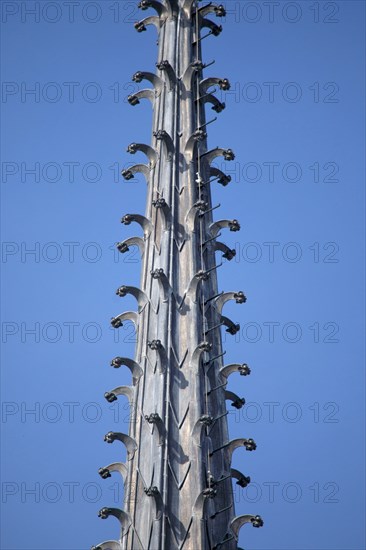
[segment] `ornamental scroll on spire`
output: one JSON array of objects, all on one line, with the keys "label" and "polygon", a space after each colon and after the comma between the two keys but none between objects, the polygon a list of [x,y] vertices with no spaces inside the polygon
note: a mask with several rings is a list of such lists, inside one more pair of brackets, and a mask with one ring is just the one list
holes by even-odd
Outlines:
[{"label": "ornamental scroll on spire", "polygon": [[206,108],[211,108],[219,115],[225,107],[214,94],[217,89],[228,90],[231,84],[227,78],[215,78],[206,73],[211,64],[202,60],[201,41],[209,35],[218,36],[223,28],[209,17],[225,17],[225,7],[210,2],[203,5],[197,0],[141,0],[138,5],[141,11],[152,10],[134,26],[140,34],[153,25],[158,33],[157,73],[138,71],[133,76],[134,82],[146,81],[152,85],[128,97],[128,102],[134,107],[147,98],[153,106],[153,125],[150,145],[132,142],[127,149],[128,153],[138,156],[145,155],[145,160],[121,172],[128,185],[132,185],[136,173],[143,173],[147,183],[145,214],[123,214],[122,224],[138,223],[143,234],[120,242],[116,246],[122,254],[138,246],[142,263],[140,286],[126,279],[126,272],[115,294],[121,298],[131,293],[137,301],[137,310],[115,315],[110,322],[116,331],[128,320],[136,326],[137,340],[135,358],[117,357],[110,362],[113,368],[127,367],[131,372],[131,386],[120,385],[117,370],[115,387],[105,392],[106,401],[111,402],[122,396],[127,397],[133,410],[128,434],[109,431],[105,437],[107,443],[118,441],[124,445],[115,445],[116,462],[100,468],[99,473],[104,480],[119,473],[118,480],[124,484],[124,500],[119,508],[102,508],[98,515],[103,519],[114,516],[120,523],[120,538],[99,544],[93,550],[238,550],[239,529],[247,523],[255,527],[264,525],[259,515],[235,516],[233,495],[233,482],[244,488],[250,483],[250,477],[231,467],[232,452],[254,451],[257,445],[251,437],[229,440],[226,407],[242,408],[246,400],[230,390],[229,378],[251,374],[247,363],[224,364],[221,333],[223,326],[229,334],[235,334],[241,327],[221,313],[228,299],[244,305],[247,296],[241,291],[223,293],[218,291],[216,251],[229,261],[235,257],[235,251],[219,240],[222,230],[239,231],[239,220],[214,220],[217,205],[212,204],[211,191],[213,181],[226,186],[232,179],[212,164],[219,155],[229,162],[236,157],[231,149],[207,146],[208,125],[215,120],[206,121]]}]

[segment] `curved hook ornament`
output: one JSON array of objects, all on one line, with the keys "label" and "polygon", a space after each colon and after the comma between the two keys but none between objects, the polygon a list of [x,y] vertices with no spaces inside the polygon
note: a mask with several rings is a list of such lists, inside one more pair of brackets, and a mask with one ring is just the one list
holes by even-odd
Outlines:
[{"label": "curved hook ornament", "polygon": [[137,246],[140,252],[141,259],[144,255],[145,249],[145,243],[143,239],[139,237],[132,237],[127,239],[116,244],[117,249],[121,254],[126,253],[130,250],[130,246]]},{"label": "curved hook ornament", "polygon": [[257,447],[255,441],[252,439],[240,438],[232,440],[225,444],[210,452],[210,456],[212,456],[219,451],[224,450],[228,459],[231,463],[233,451],[240,447],[244,446],[247,451],[254,451]]},{"label": "curved hook ornament", "polygon": [[221,315],[220,318],[220,322],[221,324],[226,326],[226,332],[234,336],[236,334],[240,331],[240,324],[237,324],[232,321],[227,317]]},{"label": "curved hook ornament", "polygon": [[204,103],[210,103],[213,105],[212,108],[216,113],[220,113],[226,108],[226,104],[224,102],[220,102],[218,98],[212,94],[206,94],[201,97],[198,99]]},{"label": "curved hook ornament", "polygon": [[211,34],[216,37],[220,35],[221,34],[223,29],[222,25],[218,25],[213,21],[209,19],[205,18],[204,17],[201,21],[201,28],[209,28],[210,30],[210,34]]},{"label": "curved hook ornament", "polygon": [[155,64],[157,68],[157,69],[165,72],[168,78],[169,86],[169,91],[172,91],[175,86],[177,83],[177,79],[176,74],[173,68],[169,62],[168,60],[163,60]]},{"label": "curved hook ornament", "polygon": [[253,516],[255,515],[242,515],[236,517],[231,521],[230,528],[237,541],[239,536],[239,532],[242,526],[248,523],[252,524],[256,528],[262,527],[264,523],[260,515]]},{"label": "curved hook ornament", "polygon": [[236,484],[243,488],[247,487],[251,481],[251,478],[248,476],[246,476],[239,471],[235,469],[231,468],[231,476],[232,478],[237,480]]},{"label": "curved hook ornament", "polygon": [[232,179],[230,175],[227,175],[219,169],[215,167],[211,166],[210,169],[210,177],[218,178],[217,179],[218,183],[222,185],[222,186],[226,186],[230,183]]},{"label": "curved hook ornament", "polygon": [[201,160],[205,160],[209,165],[216,158],[220,156],[223,156],[226,161],[231,161],[235,159],[235,155],[233,151],[230,149],[224,149],[218,147],[214,149],[202,154],[201,156]]},{"label": "curved hook ornament", "polygon": [[137,214],[127,214],[122,217],[121,222],[123,224],[127,226],[134,222],[138,223],[142,228],[144,233],[144,236],[145,240],[149,237],[153,229],[153,227],[151,221],[149,220],[144,216]]},{"label": "curved hook ornament", "polygon": [[91,550],[122,550],[122,547],[119,541],[107,541],[95,546],[91,547]]},{"label": "curved hook ornament", "polygon": [[206,211],[208,207],[208,203],[204,201],[199,200],[191,207],[186,216],[185,221],[188,231],[192,233],[196,231],[197,218],[201,215]]},{"label": "curved hook ornament", "polygon": [[109,432],[104,436],[104,441],[108,443],[112,443],[116,440],[120,441],[125,445],[127,452],[127,459],[128,461],[132,460],[136,451],[138,447],[137,443],[133,438],[126,434],[119,432]]},{"label": "curved hook ornament", "polygon": [[221,242],[216,241],[214,245],[215,251],[219,251],[224,253],[222,257],[230,261],[236,256],[236,249],[231,249],[225,244]]},{"label": "curved hook ornament", "polygon": [[146,26],[153,25],[156,27],[158,34],[160,30],[160,18],[157,16],[149,16],[144,19],[135,23],[134,26],[135,30],[140,33],[146,31]]},{"label": "curved hook ornament", "polygon": [[156,514],[155,519],[158,520],[161,518],[163,513],[164,507],[163,501],[159,490],[156,486],[150,486],[143,489],[148,498],[149,497],[153,498],[155,503]]},{"label": "curved hook ornament", "polygon": [[191,63],[190,63],[181,79],[184,85],[186,90],[189,91],[192,89],[192,80],[194,75],[198,73],[204,69],[204,65],[202,61],[198,60]]},{"label": "curved hook ornament", "polygon": [[161,374],[162,374],[166,371],[168,362],[167,354],[165,349],[163,345],[159,339],[154,339],[156,340],[149,341],[148,344],[149,349],[156,351],[159,361],[159,369]]},{"label": "curved hook ornament", "polygon": [[233,452],[238,448],[242,447],[244,446],[247,451],[252,451],[256,450],[257,447],[255,441],[252,439],[241,438],[237,438],[237,439],[231,441],[225,446],[226,452],[228,455],[230,463],[231,461]]},{"label": "curved hook ornament", "polygon": [[214,498],[217,494],[217,490],[213,488],[205,488],[200,494],[197,498],[193,509],[193,514],[195,518],[200,520],[204,518],[205,516],[204,511],[205,513],[205,505],[208,499],[210,499]]},{"label": "curved hook ornament", "polygon": [[[253,526],[258,528],[263,526],[264,523],[261,516],[244,515],[242,516],[238,516],[233,519],[230,524],[229,531],[225,536],[222,542],[217,544],[213,548],[213,550],[217,550],[223,548],[225,548],[228,542],[234,539],[238,542],[239,531],[242,526],[247,523],[251,523]],[[237,550],[243,550],[238,547]]]},{"label": "curved hook ornament", "polygon": [[139,151],[145,154],[147,157],[149,161],[149,165],[150,169],[154,168],[158,159],[158,156],[157,151],[150,146],[145,144],[135,143],[131,143],[127,148],[127,152],[134,155],[135,154]]},{"label": "curved hook ornament", "polygon": [[168,231],[171,226],[172,219],[171,210],[164,198],[158,198],[152,202],[153,206],[161,211],[163,218],[163,225],[164,231]]},{"label": "curved hook ornament", "polygon": [[230,364],[225,366],[220,369],[220,374],[226,379],[233,373],[238,371],[241,376],[245,376],[250,375],[251,371],[250,367],[245,363],[241,364]]},{"label": "curved hook ornament", "polygon": [[148,165],[142,164],[138,164],[131,166],[127,169],[122,170],[121,174],[126,181],[130,181],[128,180],[134,179],[134,175],[137,173],[141,173],[143,174],[145,178],[147,184],[149,181],[150,173],[150,169]]},{"label": "curved hook ornament", "polygon": [[149,8],[154,8],[157,13],[160,19],[163,20],[170,14],[171,16],[171,7],[169,3],[168,2],[168,7],[164,5],[160,2],[156,0],[140,0],[140,1],[137,7],[143,11],[147,10]]},{"label": "curved hook ornament", "polygon": [[187,297],[192,301],[190,302],[196,303],[198,299],[198,288],[200,283],[208,280],[210,276],[210,275],[207,271],[201,270],[196,273],[192,279],[186,292],[184,298]]},{"label": "curved hook ornament", "polygon": [[185,153],[188,162],[192,162],[195,151],[197,149],[198,143],[202,142],[203,141],[207,138],[207,134],[204,130],[200,129],[197,129],[190,137],[187,142],[186,145],[185,149]]},{"label": "curved hook ornament", "polygon": [[170,161],[173,159],[174,153],[175,150],[173,141],[170,135],[164,130],[159,130],[155,132],[153,132],[154,137],[158,140],[163,142],[165,149],[166,156],[168,161]]},{"label": "curved hook ornament", "polygon": [[111,476],[111,472],[118,472],[121,476],[124,482],[126,479],[128,470],[126,464],[124,463],[119,462],[115,462],[108,465],[99,469],[98,473],[102,479],[107,479]]},{"label": "curved hook ornament", "polygon": [[214,4],[211,2],[207,5],[206,5],[199,9],[199,12],[202,17],[204,17],[210,13],[214,14],[218,17],[224,17],[226,16],[226,12],[225,8],[222,4],[218,5]]},{"label": "curved hook ornament", "polygon": [[197,446],[201,447],[201,442],[203,433],[206,428],[212,425],[214,421],[213,417],[210,416],[205,414],[200,417],[197,421],[193,429],[192,433],[192,437],[194,442]]},{"label": "curved hook ornament", "polygon": [[225,390],[225,400],[230,400],[233,407],[239,410],[240,409],[245,405],[245,400],[244,398],[240,398],[238,395],[233,392]]},{"label": "curved hook ornament", "polygon": [[133,75],[132,80],[137,83],[141,83],[144,79],[150,82],[153,86],[155,91],[155,95],[158,96],[160,95],[164,87],[164,83],[162,79],[160,77],[153,73],[144,71],[138,71]]},{"label": "curved hook ornament", "polygon": [[231,86],[230,81],[226,78],[209,77],[205,79],[200,82],[200,95],[203,95],[207,93],[210,88],[215,87],[219,87],[219,89],[223,91],[227,91],[230,90]]},{"label": "curved hook ornament", "polygon": [[209,232],[212,237],[216,238],[218,234],[222,229],[227,228],[232,232],[236,232],[240,231],[241,227],[238,221],[239,220],[234,219],[232,220],[220,220],[211,224],[209,227]]},{"label": "curved hook ornament", "polygon": [[131,386],[120,386],[113,389],[108,392],[105,392],[104,396],[106,400],[110,403],[112,403],[117,400],[117,396],[121,395],[125,395],[128,399],[130,404],[130,407],[133,402],[135,394],[134,388]]},{"label": "curved hook ornament", "polygon": [[156,426],[159,438],[159,446],[163,445],[164,444],[166,429],[165,431],[165,426],[163,421],[159,415],[160,414],[154,413],[149,414],[151,415],[145,415],[145,419],[148,423],[153,425]]},{"label": "curved hook ornament", "polygon": [[120,297],[124,297],[128,294],[132,295],[137,300],[138,304],[138,313],[141,313],[149,302],[147,295],[143,291],[136,287],[123,285],[116,290],[116,294]]},{"label": "curved hook ornament", "polygon": [[130,105],[133,106],[139,105],[142,99],[148,99],[154,106],[156,95],[156,94],[153,90],[149,89],[144,89],[132,94],[127,96],[127,100]]},{"label": "curved hook ornament", "polygon": [[157,268],[159,269],[152,270],[151,273],[152,278],[158,281],[160,287],[160,291],[162,295],[162,300],[164,303],[168,302],[171,295],[175,296],[174,295],[173,290],[167,277],[162,268]]},{"label": "curved hook ornament", "polygon": [[196,347],[193,353],[191,358],[190,365],[194,368],[194,372],[196,372],[197,373],[199,369],[201,364],[202,354],[205,353],[209,353],[212,349],[212,344],[206,341],[203,341]]},{"label": "curved hook ornament", "polygon": [[111,319],[111,324],[113,328],[117,329],[122,327],[124,321],[132,321],[134,324],[137,331],[138,325],[138,314],[135,312],[128,311],[130,312],[125,312]]},{"label": "curved hook ornament", "polygon": [[136,385],[143,374],[143,370],[139,364],[133,360],[129,358],[123,357],[115,357],[110,364],[113,368],[119,368],[122,366],[127,366],[131,372],[133,379],[133,385]]},{"label": "curved hook ornament", "polygon": [[127,534],[132,522],[130,515],[120,509],[116,508],[110,508],[104,507],[99,511],[98,516],[102,519],[106,519],[110,516],[114,516],[119,520],[121,527],[121,538]]},{"label": "curved hook ornament", "polygon": [[191,17],[192,7],[195,0],[185,0],[183,5],[183,9],[186,16],[186,17],[190,18]]},{"label": "curved hook ornament", "polygon": [[222,312],[223,307],[228,301],[233,300],[238,304],[241,304],[246,303],[247,299],[245,295],[242,291],[237,291],[239,292],[227,292],[222,294],[216,298],[214,302],[216,309],[221,316]]}]

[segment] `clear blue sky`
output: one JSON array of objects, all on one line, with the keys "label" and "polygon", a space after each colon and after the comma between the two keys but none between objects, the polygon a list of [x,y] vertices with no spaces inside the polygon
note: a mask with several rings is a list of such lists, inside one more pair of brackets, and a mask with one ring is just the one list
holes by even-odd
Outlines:
[{"label": "clear blue sky", "polygon": [[[265,521],[264,529],[243,528],[239,545],[249,550],[364,550],[364,227],[364,66],[365,6],[362,1],[314,2],[242,2],[225,1],[229,11],[221,37],[204,39],[204,61],[217,60],[206,75],[229,77],[233,92],[222,96],[228,107],[209,128],[210,145],[231,147],[236,153],[232,183],[224,189],[213,185],[215,201],[222,204],[216,216],[240,219],[243,231],[225,235],[227,242],[238,248],[237,259],[219,268],[221,289],[246,291],[248,301],[244,306],[229,305],[226,313],[242,325],[240,336],[226,338],[227,362],[248,362],[253,369],[250,378],[232,379],[229,386],[246,399],[248,406],[230,417],[230,436],[254,437],[258,446],[256,453],[235,452],[234,465],[252,478],[252,486],[236,492],[237,513],[260,513]],[[120,284],[139,284],[138,256],[121,256],[114,252],[114,243],[133,234],[136,228],[120,226],[119,219],[125,213],[144,212],[145,181],[124,182],[117,171],[132,160],[124,150],[130,142],[150,142],[151,108],[147,101],[133,109],[124,98],[137,87],[130,80],[135,70],[153,70],[156,59],[155,29],[138,36],[132,25],[140,16],[131,1],[103,2],[2,2],[2,115],[7,139],[2,146],[3,239],[2,258],[3,279],[2,314],[3,361],[2,376],[2,550],[79,550],[118,536],[117,521],[97,519],[100,507],[118,505],[122,483],[117,476],[103,482],[97,474],[98,467],[123,458],[121,446],[104,444],[103,437],[108,430],[128,430],[128,409],[124,398],[111,406],[102,398],[105,391],[131,380],[128,375],[107,366],[115,355],[133,355],[133,336],[128,326],[117,333],[109,328],[109,318],[135,304],[114,294]]]}]

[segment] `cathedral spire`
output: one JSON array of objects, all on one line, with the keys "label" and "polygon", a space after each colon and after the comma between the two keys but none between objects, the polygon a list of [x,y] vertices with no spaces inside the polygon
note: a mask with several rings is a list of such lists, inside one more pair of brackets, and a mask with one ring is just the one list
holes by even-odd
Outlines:
[{"label": "cathedral spire", "polygon": [[207,35],[218,36],[223,28],[209,17],[224,17],[225,7],[210,2],[204,6],[196,0],[140,0],[139,7],[142,11],[153,10],[134,26],[141,33],[151,24],[158,33],[158,56],[156,73],[137,71],[133,77],[134,82],[147,82],[148,87],[129,97],[128,102],[135,107],[145,98],[153,104],[152,144],[131,143],[127,152],[139,157],[138,163],[122,173],[126,180],[131,180],[136,172],[142,172],[147,182],[146,215],[125,213],[122,219],[123,224],[137,223],[141,228],[140,235],[117,244],[122,254],[132,246],[139,247],[142,262],[140,288],[130,286],[127,280],[117,291],[117,296],[133,295],[137,304],[136,311],[115,315],[110,322],[117,331],[128,319],[136,325],[137,342],[134,360],[119,356],[112,360],[112,367],[128,367],[131,372],[131,385],[115,387],[104,394],[110,403],[122,395],[128,396],[133,412],[128,434],[108,432],[104,441],[115,444],[117,461],[98,470],[102,478],[120,474],[125,487],[122,508],[103,508],[99,514],[102,519],[113,516],[121,525],[120,539],[103,543],[93,548],[100,550],[237,550],[239,530],[247,522],[259,528],[263,523],[259,515],[235,517],[232,478],[245,487],[251,479],[230,467],[233,452],[253,451],[257,446],[249,434],[231,441],[228,434],[226,400],[239,409],[246,401],[227,389],[229,375],[237,376],[251,374],[247,364],[225,365],[221,336],[222,329],[233,335],[241,328],[224,315],[225,304],[229,299],[243,305],[247,299],[241,290],[224,293],[218,291],[216,251],[229,261],[236,253],[218,239],[225,230],[238,231],[241,227],[237,220],[214,220],[217,205],[212,202],[211,190],[215,184],[227,185],[231,179],[212,164],[220,156],[229,161],[236,157],[230,148],[207,149],[207,133],[212,117],[207,121],[205,111],[207,104],[217,115],[226,107],[215,97],[215,89],[227,90],[231,87],[227,77],[213,78],[201,54],[201,39]]}]

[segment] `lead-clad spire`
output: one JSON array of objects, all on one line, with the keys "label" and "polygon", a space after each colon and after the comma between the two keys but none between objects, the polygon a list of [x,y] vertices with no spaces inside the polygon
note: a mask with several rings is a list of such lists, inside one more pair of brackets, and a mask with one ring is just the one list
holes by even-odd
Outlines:
[{"label": "lead-clad spire", "polygon": [[214,96],[217,89],[226,90],[231,87],[228,78],[214,78],[206,74],[210,64],[202,61],[201,40],[209,35],[219,36],[222,29],[210,16],[225,17],[225,8],[212,2],[202,5],[196,0],[140,0],[139,9],[152,11],[134,26],[139,33],[147,30],[148,25],[154,25],[158,33],[158,57],[156,74],[139,70],[132,78],[136,82],[148,81],[151,86],[128,97],[128,102],[136,107],[142,99],[149,99],[153,108],[152,144],[131,143],[127,152],[139,157],[137,164],[122,172],[124,180],[133,180],[136,173],[143,173],[147,183],[146,214],[123,214],[122,224],[137,223],[142,229],[140,236],[127,239],[117,244],[118,251],[125,254],[133,245],[139,248],[142,263],[140,289],[125,280],[115,293],[121,297],[131,293],[137,301],[137,311],[121,313],[112,318],[111,324],[117,331],[126,321],[135,323],[137,334],[135,358],[117,357],[110,362],[113,368],[128,367],[132,374],[131,386],[117,386],[104,394],[109,403],[123,396],[128,398],[132,411],[129,433],[109,432],[105,437],[106,442],[120,441],[124,446],[116,445],[116,462],[100,468],[99,473],[105,480],[117,471],[124,486],[124,501],[120,508],[102,508],[98,514],[103,520],[113,515],[120,523],[120,539],[101,543],[95,550],[236,550],[240,528],[247,522],[258,528],[264,523],[258,515],[235,516],[232,483],[246,487],[251,478],[230,467],[233,452],[254,451],[257,445],[252,438],[229,439],[227,421],[227,405],[240,409],[246,400],[230,390],[228,377],[251,374],[247,364],[224,365],[221,335],[222,326],[230,334],[235,335],[241,327],[223,314],[224,305],[229,299],[243,305],[247,299],[243,292],[218,292],[216,250],[230,261],[236,253],[219,239],[223,230],[238,231],[241,227],[237,220],[214,220],[215,211],[219,206],[211,202],[211,183],[216,181],[224,187],[232,180],[212,163],[220,156],[229,161],[236,157],[231,149],[207,147],[208,125],[217,118],[206,121],[205,109],[207,104],[218,114],[226,107]]}]

